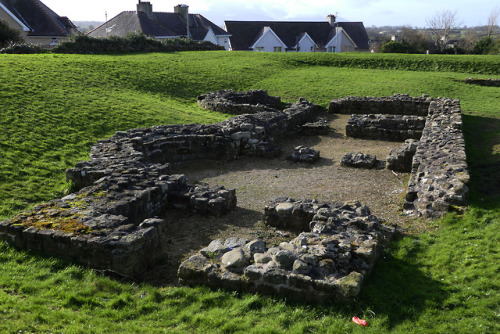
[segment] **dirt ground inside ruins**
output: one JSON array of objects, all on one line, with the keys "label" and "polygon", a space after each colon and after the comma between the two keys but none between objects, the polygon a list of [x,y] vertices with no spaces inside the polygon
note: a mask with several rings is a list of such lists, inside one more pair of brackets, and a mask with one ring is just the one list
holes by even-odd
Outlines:
[{"label": "dirt ground inside ruins", "polygon": [[[356,139],[345,136],[345,127],[350,115],[335,115],[325,114],[320,116],[329,121],[330,134],[322,136],[297,136],[283,140],[277,143],[283,147],[283,154],[280,158],[268,159],[243,157],[233,161],[193,161],[176,164],[173,168],[173,173],[186,175],[189,183],[194,184],[198,183],[213,186],[223,186],[228,189],[236,189],[238,203],[237,208],[227,215],[220,217],[203,216],[172,210],[164,216],[168,224],[167,241],[168,259],[152,270],[144,274],[141,279],[153,284],[162,285],[175,285],[177,281],[176,271],[180,263],[215,239],[224,239],[230,237],[239,237],[251,240],[262,237],[270,245],[289,240],[295,236],[291,231],[281,231],[267,227],[261,222],[264,207],[278,197],[291,197],[295,199],[314,199],[331,202],[359,201],[367,205],[375,216],[390,223],[397,224],[401,231],[419,232],[421,223],[402,214],[402,202],[410,174],[396,173],[386,169],[358,169],[339,166],[344,153],[355,152],[367,153],[376,155],[378,160],[385,160],[391,149],[399,147],[402,143],[371,140]],[[291,162],[285,158],[298,145],[308,146],[320,151],[321,160],[313,164]]]}]

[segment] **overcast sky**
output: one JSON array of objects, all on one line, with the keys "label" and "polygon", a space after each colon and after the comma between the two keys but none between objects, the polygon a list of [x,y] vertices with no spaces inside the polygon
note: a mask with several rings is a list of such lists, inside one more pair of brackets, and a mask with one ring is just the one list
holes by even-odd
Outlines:
[{"label": "overcast sky", "polygon": [[[396,0],[319,0],[313,1],[274,0],[150,0],[153,6],[153,11],[172,12],[175,5],[182,3],[189,5],[190,13],[200,13],[216,24],[222,26],[224,20],[270,20],[293,21],[324,21],[327,15],[337,13],[341,21],[363,21],[366,27],[390,25],[407,25],[415,27],[425,27],[427,19],[439,11],[447,9],[456,12],[462,24],[469,26],[486,25],[489,17],[495,6],[500,7],[498,0],[421,0],[414,1]],[[68,17],[73,21],[104,21],[106,11],[109,19],[124,11],[135,10],[138,0],[83,0],[79,1],[59,0],[40,0],[59,15]]]}]

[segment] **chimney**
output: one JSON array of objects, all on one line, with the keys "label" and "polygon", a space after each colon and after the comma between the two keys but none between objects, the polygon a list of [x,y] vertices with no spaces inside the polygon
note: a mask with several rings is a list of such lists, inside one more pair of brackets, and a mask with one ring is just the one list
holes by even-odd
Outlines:
[{"label": "chimney", "polygon": [[335,15],[331,14],[327,16],[327,22],[331,25],[329,26],[334,27],[336,22],[336,18]]},{"label": "chimney", "polygon": [[142,12],[146,14],[149,19],[153,19],[153,15],[152,6],[150,2],[143,2],[140,0],[139,1],[139,2],[137,5],[137,13]]},{"label": "chimney", "polygon": [[180,4],[174,7],[174,13],[178,14],[186,20],[186,28],[187,30],[186,37],[190,38],[189,21],[189,6],[184,4]]}]

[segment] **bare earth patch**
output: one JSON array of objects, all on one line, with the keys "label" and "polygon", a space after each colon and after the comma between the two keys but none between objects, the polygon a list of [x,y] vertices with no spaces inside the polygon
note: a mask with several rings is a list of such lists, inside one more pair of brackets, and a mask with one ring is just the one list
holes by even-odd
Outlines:
[{"label": "bare earth patch", "polygon": [[[267,227],[261,222],[264,207],[278,197],[291,197],[297,199],[314,199],[331,202],[359,201],[368,206],[377,217],[406,229],[413,220],[401,214],[401,207],[407,184],[409,174],[394,173],[386,169],[358,169],[339,166],[344,153],[359,152],[377,155],[377,160],[385,160],[391,149],[399,147],[402,143],[356,139],[345,136],[345,126],[350,115],[331,115],[325,114],[321,116],[328,120],[331,131],[327,136],[298,136],[278,142],[284,153],[280,158],[268,159],[243,157],[233,161],[192,161],[180,163],[174,166],[173,172],[186,175],[190,183],[201,183],[213,186],[221,185],[229,189],[236,189],[238,207],[228,215],[221,217],[209,217],[175,211],[171,211],[164,217],[169,224],[168,233],[168,259],[165,263],[144,275],[144,280],[157,284],[175,284],[177,279],[176,270],[180,262],[218,238],[240,237],[252,240],[258,237],[264,239],[269,245],[292,239],[295,235],[290,231],[281,231]],[[321,158],[316,164],[297,163],[285,159],[295,146],[307,146],[320,151]]]}]

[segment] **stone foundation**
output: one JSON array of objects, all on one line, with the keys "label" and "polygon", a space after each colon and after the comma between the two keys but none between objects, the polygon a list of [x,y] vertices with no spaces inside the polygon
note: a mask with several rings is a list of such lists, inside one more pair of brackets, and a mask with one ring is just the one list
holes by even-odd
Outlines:
[{"label": "stone foundation", "polygon": [[[37,206],[33,210],[0,223],[0,240],[5,240],[18,247],[69,259],[100,270],[109,270],[131,276],[139,274],[168,252],[164,242],[168,236],[168,224],[159,218],[166,210],[179,209],[217,216],[225,214],[236,206],[236,192],[222,187],[209,188],[190,185],[183,175],[170,175],[170,164],[193,159],[234,159],[240,156],[275,157],[282,152],[273,142],[277,139],[300,132],[304,124],[315,120],[319,107],[302,98],[297,103],[289,105],[283,111],[272,108],[268,111],[243,114],[213,125],[182,125],[160,126],[118,132],[111,138],[98,142],[91,150],[90,161],[80,162],[65,175],[79,190],[74,194]],[[303,232],[296,239],[271,248],[258,240],[250,242],[238,239],[218,241],[184,263],[178,271],[184,283],[201,283],[233,289],[275,293],[315,300],[352,297],[358,295],[364,275],[370,272],[382,243],[393,231],[371,215],[368,208],[358,203],[335,204],[286,199],[277,201],[266,208],[264,221],[269,225]],[[468,190],[466,185],[469,179],[465,154],[465,145],[461,128],[460,101],[448,99],[410,98],[404,94],[386,98],[347,98],[330,102],[330,111],[337,112],[407,115],[397,119],[414,120],[425,115],[425,124],[411,163],[411,174],[404,206],[407,213],[418,216],[433,217],[442,215],[453,207],[466,205]],[[248,96],[266,96],[260,91],[253,91]],[[269,105],[278,104],[277,98],[269,98]],[[380,116],[381,121],[392,117]]]},{"label": "stone foundation", "polygon": [[232,90],[224,90],[222,91],[214,92],[199,96],[198,95],[197,102],[200,107],[214,111],[231,114],[240,114],[253,113],[267,111],[274,111],[277,109],[281,109],[281,98],[268,95],[267,91],[263,90],[251,90],[247,92],[236,92]]},{"label": "stone foundation", "polygon": [[[457,207],[461,209],[467,205],[469,174],[467,168],[464,140],[462,130],[461,110],[459,100],[443,98],[433,99],[425,95],[421,97],[412,98],[407,95],[395,95],[391,97],[376,98],[362,97],[350,97],[330,101],[329,112],[359,114],[363,115],[353,115],[349,123],[354,125],[356,134],[361,137],[391,140],[387,134],[389,128],[405,127],[412,130],[402,129],[402,132],[412,133],[416,136],[401,136],[400,141],[409,138],[419,139],[418,145],[412,144],[408,147],[402,147],[400,152],[391,152],[387,162],[389,168],[402,171],[411,170],[404,207],[406,213],[421,217],[438,217],[443,215],[451,209]],[[423,115],[426,123],[421,131],[421,136],[417,136],[417,130],[412,127],[421,127]],[[411,158],[411,168],[407,163]]]},{"label": "stone foundation", "polygon": [[70,259],[82,264],[98,269],[115,271],[124,275],[134,276],[143,271],[165,253],[163,237],[168,237],[168,225],[158,217],[167,210],[177,209],[218,216],[226,213],[237,205],[235,190],[227,190],[222,187],[212,189],[188,184],[184,175],[170,175],[170,163],[195,159],[234,159],[242,155],[272,157],[281,153],[281,149],[271,143],[276,139],[297,131],[301,125],[314,119],[318,110],[317,106],[302,99],[282,111],[277,110],[241,115],[213,125],[182,125],[160,126],[117,132],[113,137],[98,142],[91,149],[90,161],[81,162],[66,172],[67,179],[80,189],[77,193],[36,207],[30,212],[21,214],[9,220],[0,223],[0,240],[5,240],[20,248],[39,251],[46,254]]},{"label": "stone foundation", "polygon": [[317,301],[354,298],[360,293],[363,280],[371,271],[383,245],[394,234],[394,228],[383,224],[363,205],[358,202],[346,203],[322,203],[312,200],[297,201],[283,198],[277,200],[265,208],[264,221],[268,225],[302,232],[293,240],[269,247],[261,240],[254,240],[250,242],[241,239],[215,240],[207,247],[181,264],[178,274],[180,281],[185,284],[204,284],[215,287],[239,291],[249,291],[267,294],[278,294],[292,299]]},{"label": "stone foundation", "polygon": [[426,118],[421,116],[401,115],[383,115],[379,114],[361,115],[353,114],[348,121],[346,128],[346,135],[350,137],[357,138],[382,140],[393,141],[403,141],[407,139],[418,139],[422,136],[422,131],[425,125]]},{"label": "stone foundation", "polygon": [[466,83],[471,84],[479,85],[484,86],[496,87],[500,87],[500,79],[486,79],[470,78],[466,78],[465,81]]}]

